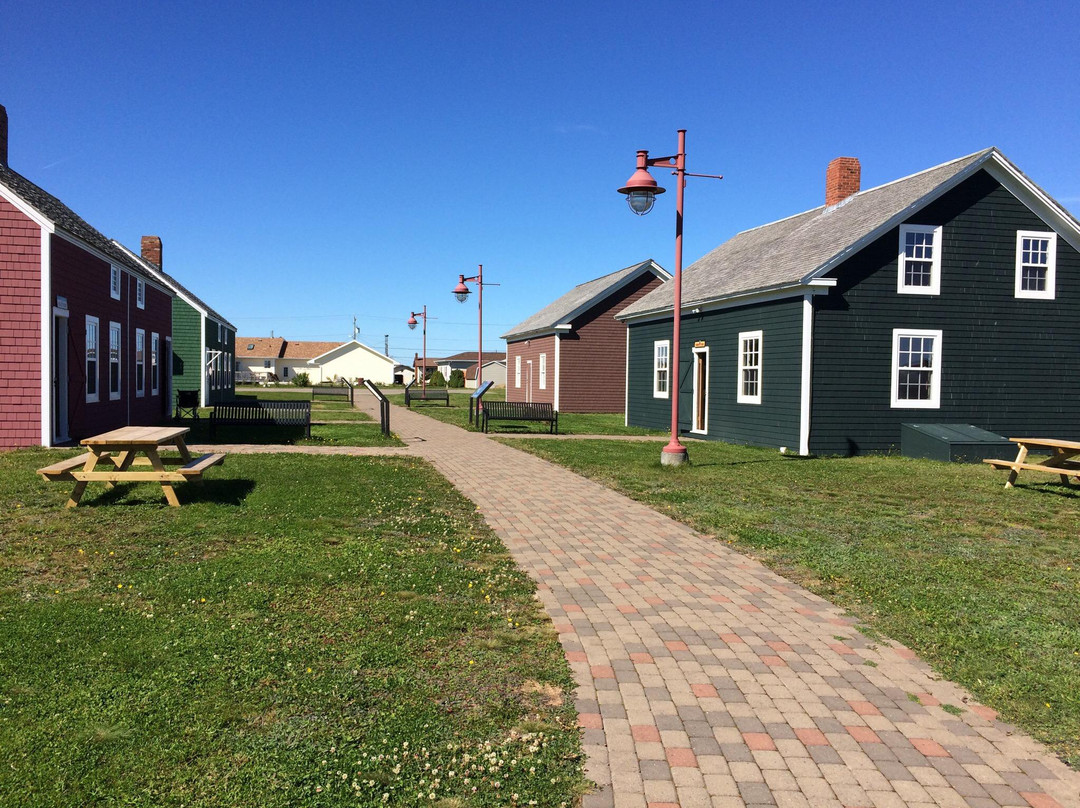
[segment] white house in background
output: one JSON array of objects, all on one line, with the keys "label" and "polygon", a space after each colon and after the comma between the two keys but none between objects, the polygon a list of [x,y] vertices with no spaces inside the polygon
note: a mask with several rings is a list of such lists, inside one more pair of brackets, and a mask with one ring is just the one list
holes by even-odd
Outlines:
[{"label": "white house in background", "polygon": [[[429,363],[435,364],[446,380],[449,380],[451,373],[455,370],[460,370],[467,374],[468,370],[472,367],[474,375],[477,361],[477,351],[467,351],[443,358],[437,359],[428,359]],[[482,356],[486,365],[490,361],[506,360],[505,352],[485,351]]]},{"label": "white house in background", "polygon": [[[395,360],[355,340],[344,343],[332,346],[309,360],[307,371],[311,377],[312,382],[329,381],[339,377],[354,382],[358,379],[366,379],[378,384],[392,384],[394,380]],[[317,346],[325,346],[325,343],[290,343],[286,347],[286,357],[293,346],[313,346],[308,350],[317,350]]]},{"label": "white house in background", "polygon": [[395,360],[353,339],[344,343],[316,341],[294,341],[281,338],[262,338],[236,337],[237,369],[242,373],[248,370],[253,380],[290,382],[298,373],[307,373],[311,384],[343,378],[353,383],[358,379],[368,379],[381,384],[393,384]]},{"label": "white house in background", "polygon": [[[498,359],[489,361],[485,358],[482,378],[484,382],[491,381],[497,386],[506,386],[506,363],[505,359]],[[474,389],[478,386],[476,377],[477,366],[474,362],[465,372],[465,387],[469,389]]]}]

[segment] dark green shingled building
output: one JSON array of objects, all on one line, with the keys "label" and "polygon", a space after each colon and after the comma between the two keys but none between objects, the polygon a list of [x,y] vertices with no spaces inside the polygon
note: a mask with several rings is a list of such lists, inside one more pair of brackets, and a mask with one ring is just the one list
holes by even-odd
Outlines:
[{"label": "dark green shingled building", "polygon": [[837,158],[828,167],[826,205],[737,235],[684,270],[680,363],[671,379],[672,284],[661,285],[616,316],[628,325],[626,421],[629,425],[665,428],[670,422],[670,395],[680,395],[680,431],[705,438],[787,449],[804,454],[851,454],[899,449],[902,422],[962,423],[1005,435],[1080,438],[1080,223],[995,149],[989,149],[863,192],[855,158]]},{"label": "dark green shingled building", "polygon": [[200,407],[234,399],[235,343],[236,328],[173,277],[162,270],[162,240],[156,236],[143,236],[141,247],[141,262],[174,292],[172,311],[171,363],[171,393],[171,401],[175,404],[179,391],[197,391]]}]

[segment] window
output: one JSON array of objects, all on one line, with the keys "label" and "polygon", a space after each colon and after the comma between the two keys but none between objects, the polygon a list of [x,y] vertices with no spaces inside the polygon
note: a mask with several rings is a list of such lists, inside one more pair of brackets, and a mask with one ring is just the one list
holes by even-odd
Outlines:
[{"label": "window", "polygon": [[901,294],[939,295],[940,276],[941,226],[901,225],[899,231],[899,250],[897,292]]},{"label": "window", "polygon": [[547,364],[546,353],[541,353],[539,357],[539,389],[546,389]]},{"label": "window", "polygon": [[136,397],[145,397],[145,331],[142,329],[136,329],[135,334],[135,391]]},{"label": "window", "polygon": [[520,388],[521,386],[521,356],[519,355],[515,357],[515,387]]},{"label": "window", "polygon": [[271,367],[271,360],[267,359],[264,359],[263,364],[264,369],[270,369]]},{"label": "window", "polygon": [[109,322],[109,394],[110,400],[118,400],[121,396],[121,367],[120,363],[121,357],[121,327],[119,323]]},{"label": "window", "polygon": [[113,299],[119,300],[121,297],[121,272],[119,268],[115,266],[111,266],[110,283],[110,294]]},{"label": "window", "polygon": [[1054,299],[1056,282],[1056,244],[1057,234],[1052,232],[1017,231],[1015,291],[1016,298]]},{"label": "window", "polygon": [[282,378],[285,379],[289,378],[289,368],[290,367],[286,366],[283,369]]},{"label": "window", "polygon": [[90,403],[99,401],[98,353],[99,337],[99,322],[98,318],[86,315],[86,401]]},{"label": "window", "polygon": [[145,282],[141,279],[136,279],[136,300],[137,308],[141,309],[145,309]]},{"label": "window", "polygon": [[763,380],[762,374],[763,332],[759,330],[751,332],[741,332],[738,337],[739,343],[739,374],[737,396],[737,403],[752,404],[761,404]]},{"label": "window", "polygon": [[249,343],[247,346],[247,350],[252,351],[255,347],[254,343]]},{"label": "window", "polygon": [[653,394],[655,398],[669,398],[669,370],[670,340],[663,340],[654,342],[654,389]]},{"label": "window", "polygon": [[940,389],[942,331],[936,330],[893,329],[892,385],[891,407],[939,409]]},{"label": "window", "polygon": [[159,392],[159,336],[156,332],[151,334],[151,351],[150,356],[151,378],[151,394],[156,396]]}]

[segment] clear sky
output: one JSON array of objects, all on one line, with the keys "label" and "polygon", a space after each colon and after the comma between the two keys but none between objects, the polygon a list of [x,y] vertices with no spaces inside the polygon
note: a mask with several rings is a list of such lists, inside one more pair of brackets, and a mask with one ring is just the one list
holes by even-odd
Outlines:
[{"label": "clear sky", "polygon": [[674,193],[661,197],[648,217],[634,217],[615,190],[633,173],[635,149],[671,154],[679,127],[688,129],[688,171],[725,174],[725,180],[690,179],[686,197],[685,261],[688,265],[737,232],[820,205],[827,161],[839,155],[859,157],[865,189],[993,145],[1073,212],[1080,210],[1080,3],[816,2],[499,2],[157,2],[10,0],[0,19],[0,99],[10,116],[10,166],[61,199],[103,233],[137,250],[144,233],[163,237],[165,268],[238,326],[240,336],[278,335],[294,339],[347,340],[356,316],[362,341],[406,361],[420,348],[420,332],[405,327],[411,310],[429,307],[429,357],[476,349],[476,305],[450,296],[458,274],[486,270],[485,319],[485,349],[503,349],[497,336],[575,285],[650,257],[673,268]]}]

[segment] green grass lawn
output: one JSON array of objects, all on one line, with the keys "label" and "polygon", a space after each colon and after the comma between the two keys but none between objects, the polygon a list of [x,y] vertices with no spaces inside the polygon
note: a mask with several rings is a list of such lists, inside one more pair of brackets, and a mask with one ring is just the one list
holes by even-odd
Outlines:
[{"label": "green grass lawn", "polygon": [[[559,413],[558,420],[559,434],[572,435],[663,435],[663,431],[624,426],[623,413]],[[413,403],[412,410],[444,422],[459,426],[470,431],[480,431],[476,424],[469,425],[469,391],[450,390],[450,407],[441,402],[431,403]],[[549,432],[549,425],[541,422],[515,422],[491,421],[491,433],[516,434],[545,433]],[[505,388],[496,388],[485,395],[485,400],[505,401]],[[404,407],[404,397],[390,397],[391,403]]]},{"label": "green grass lawn", "polygon": [[512,444],[603,482],[763,561],[859,617],[870,636],[887,635],[913,648],[940,673],[970,689],[982,701],[1051,746],[1069,765],[1080,767],[1080,489],[1063,487],[1054,477],[1023,473],[1018,489],[1004,490],[1005,474],[981,465],[948,464],[895,457],[801,459],[781,456],[776,451],[714,443],[691,444],[689,467],[661,468],[659,445],[619,442],[514,440]]},{"label": "green grass lawn", "polygon": [[534,588],[470,504],[426,464],[416,460],[286,455],[232,456],[200,485],[180,484],[181,509],[166,508],[156,484],[126,485],[120,496],[93,488],[77,510],[64,510],[69,485],[43,482],[32,472],[61,454],[32,449],[0,455],[0,761],[0,804],[7,806],[439,806],[570,805],[582,787],[579,739],[570,694],[573,683],[552,628],[533,598]]}]

